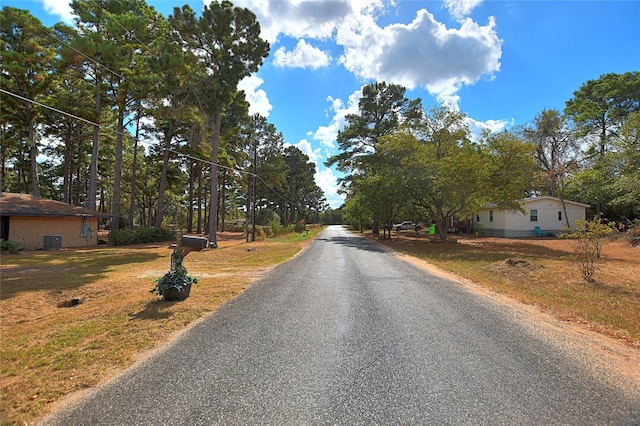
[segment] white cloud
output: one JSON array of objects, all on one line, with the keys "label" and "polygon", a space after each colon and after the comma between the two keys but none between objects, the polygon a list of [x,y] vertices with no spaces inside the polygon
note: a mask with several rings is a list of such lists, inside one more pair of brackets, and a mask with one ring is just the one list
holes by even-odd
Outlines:
[{"label": "white cloud", "polygon": [[301,39],[297,44],[293,51],[289,52],[288,53],[284,47],[279,48],[274,54],[274,65],[279,67],[300,68],[306,68],[317,69],[323,67],[328,66],[331,60],[330,55],[320,49],[314,47]]},{"label": "white cloud", "polygon": [[69,0],[42,0],[42,4],[43,8],[46,12],[50,14],[59,16],[62,21],[67,24],[73,24],[73,20],[74,16],[71,9]]},{"label": "white cloud", "polygon": [[[276,43],[279,33],[294,38],[320,39],[325,40],[332,38],[343,50],[340,62],[346,69],[365,80],[374,80],[400,84],[410,89],[419,86],[425,88],[443,102],[456,107],[458,100],[457,93],[462,86],[473,84],[483,77],[490,77],[500,69],[501,48],[502,42],[497,35],[493,18],[485,25],[480,25],[467,17],[483,0],[445,0],[444,5],[459,22],[459,28],[448,28],[425,9],[418,10],[414,20],[407,24],[399,23],[380,27],[377,22],[378,15],[386,12],[386,8],[394,6],[394,1],[376,0],[237,0],[235,5],[248,8],[255,12],[261,25],[262,36],[272,43]],[[302,45],[300,41],[295,51],[288,52],[282,48],[275,51],[275,63],[283,65],[316,63],[310,58],[301,61],[304,53],[317,55],[308,44]]]},{"label": "white cloud", "polygon": [[345,197],[337,192],[338,183],[337,182],[338,177],[334,173],[332,169],[326,168],[321,171],[317,171],[315,175],[315,180],[317,184],[324,192],[325,197],[331,208],[338,208],[345,202]]},{"label": "white cloud", "polygon": [[444,0],[444,6],[449,10],[450,14],[459,20],[462,20],[464,17],[469,16],[473,9],[477,6],[482,3],[483,0]]},{"label": "white cloud", "polygon": [[353,26],[338,29],[338,42],[346,48],[340,61],[346,68],[362,78],[401,84],[409,88],[420,86],[427,88],[430,92],[441,99],[455,105],[457,101],[456,93],[463,84],[469,85],[478,81],[481,77],[495,73],[500,68],[501,42],[495,31],[495,20],[491,18],[486,26],[481,26],[469,19],[464,20],[458,29],[448,28],[443,24],[436,21],[433,15],[423,8],[418,11],[415,19],[410,24],[392,24],[383,28],[379,27],[372,18],[362,20]]},{"label": "white cloud", "polygon": [[335,142],[339,131],[344,127],[346,120],[346,115],[351,114],[357,114],[359,110],[358,104],[360,99],[362,96],[362,90],[360,89],[350,95],[346,107],[342,99],[335,99],[330,96],[326,100],[332,103],[328,111],[334,113],[328,126],[319,126],[313,135],[313,139],[318,141],[327,148],[334,149],[336,146]]},{"label": "white cloud", "polygon": [[261,36],[271,43],[276,42],[279,34],[283,34],[295,38],[307,37],[317,39],[327,39],[331,37],[335,28],[338,24],[372,2],[344,0],[280,0],[276,1],[264,0],[238,0],[233,3],[240,7],[247,7],[255,13],[261,26]]},{"label": "white cloud", "polygon": [[466,118],[470,131],[473,138],[477,139],[481,136],[483,131],[487,130],[491,133],[499,132],[513,125],[515,121],[513,118],[509,120],[493,120],[479,121],[469,117]]},{"label": "white cloud", "polygon": [[306,155],[308,156],[310,160],[316,164],[316,168],[318,168],[318,163],[320,159],[320,149],[316,149],[314,150],[310,142],[306,139],[302,139],[297,143],[292,145],[296,147]]},{"label": "white cloud", "polygon": [[337,208],[341,206],[345,200],[344,196],[338,193],[338,178],[333,169],[325,168],[320,164],[320,160],[334,153],[338,131],[344,127],[346,120],[346,115],[357,113],[359,100],[362,96],[362,90],[360,89],[350,95],[346,104],[341,99],[328,96],[327,101],[331,103],[326,115],[331,117],[329,125],[325,126],[319,126],[317,130],[313,133],[313,139],[319,141],[321,145],[327,149],[323,156],[319,149],[312,150],[311,144],[305,139],[301,140],[296,146],[309,156],[312,161],[316,162],[317,170],[315,177],[316,182],[323,191],[328,202],[332,208]]},{"label": "white cloud", "polygon": [[249,103],[249,114],[253,115],[257,113],[264,117],[268,117],[272,107],[266,93],[263,89],[259,89],[257,88],[263,84],[264,80],[256,75],[251,75],[244,78],[238,83],[238,90],[244,90],[246,99]]}]

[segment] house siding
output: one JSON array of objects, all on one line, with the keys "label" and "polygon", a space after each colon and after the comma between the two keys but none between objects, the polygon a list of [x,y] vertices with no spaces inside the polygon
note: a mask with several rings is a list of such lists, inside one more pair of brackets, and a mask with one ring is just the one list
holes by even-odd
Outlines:
[{"label": "house siding", "polygon": [[[480,221],[483,235],[490,236],[515,238],[528,237],[536,237],[535,227],[539,226],[545,233],[555,235],[560,234],[567,225],[561,200],[551,197],[541,197],[524,200],[525,213],[499,210],[492,206],[485,206],[478,214]],[[571,227],[573,227],[573,221],[580,219],[585,219],[587,206],[582,204],[569,201],[565,201],[566,211]],[[537,210],[537,221],[531,221],[531,210]],[[489,217],[492,209],[494,219],[491,223]],[[557,212],[562,212],[560,220]]]},{"label": "house siding", "polygon": [[97,245],[97,240],[98,218],[86,217],[86,224],[94,230],[93,238],[88,240],[81,235],[82,218],[78,217],[28,217],[15,216],[10,217],[9,232],[9,239],[23,244],[27,250],[43,249],[43,237],[47,235],[58,235],[62,236],[61,243],[61,248],[82,247],[91,247]]}]

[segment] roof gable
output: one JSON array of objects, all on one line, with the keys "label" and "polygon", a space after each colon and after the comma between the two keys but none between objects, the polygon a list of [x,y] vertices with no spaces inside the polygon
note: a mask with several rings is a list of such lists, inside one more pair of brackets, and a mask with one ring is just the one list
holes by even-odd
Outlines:
[{"label": "roof gable", "polygon": [[[541,196],[537,197],[531,197],[520,200],[523,207],[533,202],[546,200],[550,201],[554,201],[560,203],[562,203],[563,200],[555,197],[547,196]],[[568,200],[565,199],[564,203],[586,208],[590,208],[590,205]],[[490,203],[483,206],[481,210],[496,209],[496,204]]]},{"label": "roof gable", "polygon": [[111,215],[99,212],[87,210],[84,208],[57,201],[34,196],[29,194],[7,193],[3,192],[0,196],[0,215],[5,216],[38,216],[61,217],[90,217],[109,218]]},{"label": "roof gable", "polygon": [[532,197],[526,198],[522,200],[525,205],[530,202],[537,201],[545,201],[543,200],[555,201],[559,203],[561,203],[564,201],[565,204],[570,204],[578,206],[587,208],[591,206],[590,205],[577,202],[569,200],[563,200],[561,199],[556,197],[548,196],[540,196],[538,197]]}]

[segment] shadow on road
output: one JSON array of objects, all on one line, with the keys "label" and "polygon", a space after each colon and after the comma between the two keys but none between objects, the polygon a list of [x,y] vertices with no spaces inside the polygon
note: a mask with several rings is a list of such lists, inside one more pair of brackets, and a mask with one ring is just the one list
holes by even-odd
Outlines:
[{"label": "shadow on road", "polygon": [[328,238],[316,238],[317,241],[325,241],[331,243],[343,245],[359,249],[372,252],[384,253],[387,251],[385,249],[363,238],[359,237],[330,237]]}]

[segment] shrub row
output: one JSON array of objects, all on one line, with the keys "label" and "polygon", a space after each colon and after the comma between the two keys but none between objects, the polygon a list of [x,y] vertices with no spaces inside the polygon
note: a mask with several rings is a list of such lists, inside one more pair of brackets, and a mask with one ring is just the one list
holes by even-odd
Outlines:
[{"label": "shrub row", "polygon": [[18,253],[18,252],[23,250],[24,248],[22,244],[18,242],[10,240],[6,240],[0,239],[0,251],[7,251],[11,253]]},{"label": "shrub row", "polygon": [[135,228],[132,230],[126,229],[112,230],[109,234],[109,244],[115,246],[159,242],[169,241],[175,239],[175,234],[170,229],[151,227],[143,227],[139,228]]},{"label": "shrub row", "polygon": [[[263,226],[259,225],[256,226],[256,240],[263,240],[266,238],[274,238],[278,237],[292,233],[295,229],[294,225],[282,226],[278,222],[274,222],[270,225]],[[247,231],[251,233],[251,226],[250,224]]]}]

